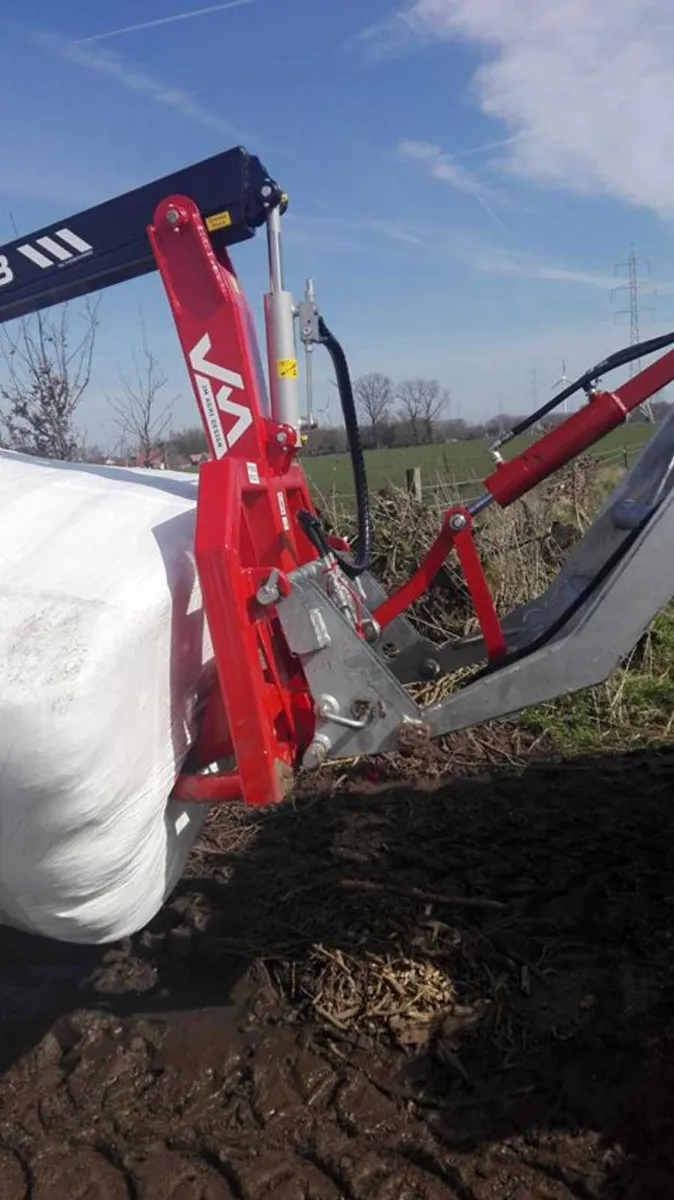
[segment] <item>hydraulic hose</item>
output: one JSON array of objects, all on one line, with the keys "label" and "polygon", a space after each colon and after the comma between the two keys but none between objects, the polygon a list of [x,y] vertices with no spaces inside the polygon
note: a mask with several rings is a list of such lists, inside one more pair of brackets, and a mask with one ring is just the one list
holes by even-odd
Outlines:
[{"label": "hydraulic hose", "polygon": [[668,333],[622,349],[613,353],[579,377],[529,416],[516,425],[502,438],[495,443],[494,450],[499,448],[522,433],[581,389],[586,388],[602,375],[630,362],[665,348],[674,343],[674,333]]},{"label": "hydraulic hose", "polygon": [[[348,364],[342,346],[319,315],[318,326],[320,341],[326,348],[333,364],[347,435],[356,495],[358,536],[357,551],[351,560],[345,558],[336,550],[331,551],[345,574],[354,579],[370,568],[372,551],[372,522],[364,457]],[[327,550],[327,543],[319,522],[307,514],[302,514],[306,532],[322,554]]]}]

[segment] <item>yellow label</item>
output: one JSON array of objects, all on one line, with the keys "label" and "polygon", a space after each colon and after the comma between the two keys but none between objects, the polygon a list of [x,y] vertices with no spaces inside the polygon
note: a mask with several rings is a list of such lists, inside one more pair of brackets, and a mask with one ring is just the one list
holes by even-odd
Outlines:
[{"label": "yellow label", "polygon": [[292,358],[293,359],[278,359],[277,364],[278,376],[281,378],[294,378],[298,376],[298,364],[296,359]]},{"label": "yellow label", "polygon": [[231,214],[227,211],[221,211],[223,212],[216,213],[206,219],[205,223],[208,230],[212,232],[224,227],[230,226],[232,222]]}]

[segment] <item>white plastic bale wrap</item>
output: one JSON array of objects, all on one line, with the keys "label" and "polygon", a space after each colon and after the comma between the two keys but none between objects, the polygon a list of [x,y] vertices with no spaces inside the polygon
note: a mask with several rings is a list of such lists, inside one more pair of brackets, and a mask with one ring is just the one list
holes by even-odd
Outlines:
[{"label": "white plastic bale wrap", "polygon": [[44,462],[0,451],[0,922],[63,941],[104,944],[138,930],[152,918],[177,882],[205,816],[204,806],[166,803],[194,734],[194,710],[203,691],[211,653],[194,566],[193,549],[197,480],[193,477]]}]

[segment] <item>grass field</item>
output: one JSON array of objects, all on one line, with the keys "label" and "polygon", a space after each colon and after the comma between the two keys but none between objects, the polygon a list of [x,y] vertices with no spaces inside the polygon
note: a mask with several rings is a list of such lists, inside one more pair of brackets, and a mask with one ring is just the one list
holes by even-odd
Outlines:
[{"label": "grass field", "polygon": [[[404,485],[406,469],[416,466],[421,468],[423,486],[430,486],[442,482],[447,485],[482,479],[492,468],[486,441],[477,440],[452,444],[440,444],[367,451],[365,455],[370,489],[375,492],[388,484]],[[303,465],[311,484],[322,495],[348,496],[354,492],[349,455],[305,456]],[[619,456],[623,448],[635,453],[651,435],[652,427],[635,423],[615,430],[595,445],[590,452],[598,456]],[[507,449],[507,457],[511,457],[528,443],[528,439],[522,438],[514,441]]]}]

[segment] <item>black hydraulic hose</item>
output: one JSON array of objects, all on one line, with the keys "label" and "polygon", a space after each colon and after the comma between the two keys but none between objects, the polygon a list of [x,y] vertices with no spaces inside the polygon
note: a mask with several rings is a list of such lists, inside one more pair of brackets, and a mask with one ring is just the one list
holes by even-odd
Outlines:
[{"label": "black hydraulic hose", "polygon": [[511,429],[507,435],[497,441],[495,448],[502,446],[528,429],[539,420],[580,390],[587,387],[602,375],[639,358],[661,350],[674,343],[674,333],[669,333],[622,349],[613,353],[582,375],[529,416],[525,418]]},{"label": "black hydraulic hose", "polygon": [[[335,372],[337,385],[346,428],[356,495],[358,532],[357,553],[350,561],[336,551],[331,551],[346,575],[351,578],[355,578],[370,568],[372,551],[372,522],[364,457],[348,364],[342,347],[327,326],[323,318],[319,316],[318,325],[320,340],[329,353]],[[318,522],[308,514],[301,514],[305,531],[322,554],[327,551],[327,542]]]}]

